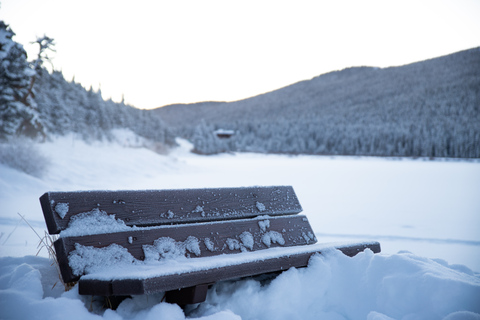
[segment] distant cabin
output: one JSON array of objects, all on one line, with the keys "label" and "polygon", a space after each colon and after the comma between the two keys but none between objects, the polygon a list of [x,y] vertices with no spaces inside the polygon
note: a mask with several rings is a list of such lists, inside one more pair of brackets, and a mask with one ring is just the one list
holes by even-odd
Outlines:
[{"label": "distant cabin", "polygon": [[226,139],[232,137],[235,133],[235,131],[234,130],[218,129],[219,130],[215,130],[214,133],[218,138]]}]

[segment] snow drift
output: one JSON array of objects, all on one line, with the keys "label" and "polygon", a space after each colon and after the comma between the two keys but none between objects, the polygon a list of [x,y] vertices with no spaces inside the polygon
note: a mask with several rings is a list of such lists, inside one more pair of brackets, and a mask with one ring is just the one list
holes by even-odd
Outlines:
[{"label": "snow drift", "polygon": [[[312,257],[308,268],[288,270],[269,282],[252,279],[233,282],[218,283],[208,292],[207,302],[189,307],[185,310],[188,318],[217,319],[393,319],[480,319],[480,278],[464,266],[450,266],[445,261],[423,258],[407,252],[391,255],[377,254],[367,251],[351,258],[335,251]],[[102,309],[102,301],[79,296],[75,289],[65,292],[53,286],[58,280],[55,269],[46,258],[30,257],[17,258],[7,257],[0,258],[0,307],[2,319],[64,319],[66,315],[71,319],[184,319],[187,317],[179,306],[160,302],[163,295],[145,296],[136,296],[121,303],[116,311]]]}]

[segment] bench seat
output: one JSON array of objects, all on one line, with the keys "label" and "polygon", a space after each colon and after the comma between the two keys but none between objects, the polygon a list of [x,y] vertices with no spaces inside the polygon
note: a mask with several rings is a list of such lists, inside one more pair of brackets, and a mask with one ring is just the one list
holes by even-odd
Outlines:
[{"label": "bench seat", "polygon": [[193,259],[169,260],[147,264],[131,266],[120,265],[106,270],[85,275],[79,281],[79,294],[92,295],[115,296],[148,294],[186,288],[204,284],[211,284],[219,281],[230,280],[274,272],[285,271],[292,267],[306,267],[312,255],[319,254],[338,249],[348,256],[353,256],[362,251],[369,249],[376,253],[380,252],[380,243],[373,241],[360,243],[356,242],[332,243],[323,243],[290,247],[278,247],[260,251],[229,254]]}]

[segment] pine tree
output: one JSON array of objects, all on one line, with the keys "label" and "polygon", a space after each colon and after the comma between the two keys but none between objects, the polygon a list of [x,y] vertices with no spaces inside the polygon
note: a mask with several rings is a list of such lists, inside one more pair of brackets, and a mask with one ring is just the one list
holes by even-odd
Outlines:
[{"label": "pine tree", "polygon": [[15,34],[8,25],[0,20],[0,138],[4,139],[15,134],[35,137],[39,135],[44,136],[43,128],[35,102],[32,95],[30,86],[31,78],[36,72],[31,69],[27,59],[27,55],[22,45],[15,42],[12,38]]}]

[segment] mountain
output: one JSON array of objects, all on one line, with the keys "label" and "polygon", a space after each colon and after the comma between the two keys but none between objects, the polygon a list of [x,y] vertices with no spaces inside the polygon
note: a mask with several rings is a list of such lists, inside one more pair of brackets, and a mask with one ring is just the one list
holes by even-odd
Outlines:
[{"label": "mountain", "polygon": [[[176,134],[191,140],[197,152],[208,154],[229,151],[246,151],[303,154],[349,154],[354,155],[451,157],[480,158],[480,47],[404,66],[387,68],[357,67],[332,72],[267,93],[236,102],[206,102],[184,105],[172,105],[152,110],[154,114],[162,119]],[[229,139],[220,139],[212,133],[218,129],[234,130],[236,134]]]}]

